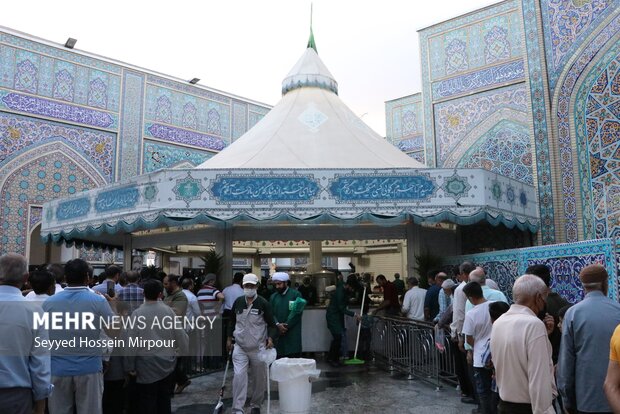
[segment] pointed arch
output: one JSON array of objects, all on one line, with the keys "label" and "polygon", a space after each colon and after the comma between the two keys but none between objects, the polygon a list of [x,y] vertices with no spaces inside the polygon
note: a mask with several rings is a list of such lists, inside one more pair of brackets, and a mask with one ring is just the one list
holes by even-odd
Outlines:
[{"label": "pointed arch", "polygon": [[58,197],[63,197],[83,191],[105,185],[106,180],[96,167],[79,153],[63,142],[55,141],[24,151],[6,164],[0,172],[0,193],[2,197],[0,201],[0,227],[2,231],[0,238],[0,251],[26,254],[26,247],[30,230],[29,216],[30,210],[30,205],[40,205],[45,202]]}]

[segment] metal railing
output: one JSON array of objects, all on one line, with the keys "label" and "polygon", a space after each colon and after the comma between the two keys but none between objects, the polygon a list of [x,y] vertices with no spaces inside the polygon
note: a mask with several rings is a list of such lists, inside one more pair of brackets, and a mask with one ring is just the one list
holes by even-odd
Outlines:
[{"label": "metal railing", "polygon": [[399,372],[407,375],[409,379],[419,379],[434,385],[438,391],[442,386],[442,381],[448,382],[454,385],[457,383],[455,372],[453,353],[454,349],[447,334],[443,340],[443,349],[439,349],[435,342],[435,327],[429,323],[402,318],[376,316],[372,326],[372,336],[371,347],[377,364],[390,372]]}]

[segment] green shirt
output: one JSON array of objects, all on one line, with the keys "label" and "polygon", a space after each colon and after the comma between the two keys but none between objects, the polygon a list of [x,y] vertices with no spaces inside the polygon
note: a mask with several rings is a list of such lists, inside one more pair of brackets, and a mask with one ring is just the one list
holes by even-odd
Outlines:
[{"label": "green shirt", "polygon": [[276,344],[276,349],[279,357],[281,357],[302,352],[302,317],[303,307],[295,303],[298,299],[303,300],[301,294],[296,290],[289,287],[283,295],[276,291],[271,297],[270,302],[274,312],[274,316],[277,324],[283,323],[288,325],[288,331],[283,335],[279,334]]},{"label": "green shirt", "polygon": [[328,328],[333,335],[341,335],[345,326],[344,321],[344,315],[354,316],[354,313],[346,308],[347,304],[344,288],[344,284],[342,281],[338,281],[337,286],[331,297],[329,305],[326,311],[326,317]]}]

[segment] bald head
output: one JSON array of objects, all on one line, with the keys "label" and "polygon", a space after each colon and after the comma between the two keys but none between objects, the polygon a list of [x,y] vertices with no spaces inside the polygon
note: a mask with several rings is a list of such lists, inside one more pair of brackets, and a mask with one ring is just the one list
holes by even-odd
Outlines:
[{"label": "bald head", "polygon": [[480,285],[484,285],[486,280],[486,275],[484,269],[480,267],[476,267],[469,275],[469,281],[472,282],[476,282],[480,284]]},{"label": "bald head", "polygon": [[527,275],[520,276],[515,282],[513,288],[513,296],[516,304],[531,307],[530,305],[539,297],[543,297],[543,303],[548,291],[547,287],[543,280],[538,277],[539,276],[525,274]]}]

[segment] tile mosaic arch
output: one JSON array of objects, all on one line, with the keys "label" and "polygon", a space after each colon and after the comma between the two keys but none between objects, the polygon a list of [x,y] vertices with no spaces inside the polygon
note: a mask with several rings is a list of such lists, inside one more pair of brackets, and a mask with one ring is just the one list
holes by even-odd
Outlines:
[{"label": "tile mosaic arch", "polygon": [[463,156],[457,166],[461,168],[481,168],[533,185],[532,164],[532,151],[529,130],[527,126],[506,120],[502,120],[483,135],[478,140]]},{"label": "tile mosaic arch", "polygon": [[83,161],[83,157],[65,144],[58,142],[53,142],[41,146],[39,151],[29,151],[18,157],[13,158],[11,162],[3,167],[0,178],[2,199],[0,201],[0,227],[2,231],[0,238],[0,253],[13,252],[25,254],[26,239],[29,231],[28,220],[28,211],[31,204],[40,205],[47,201],[60,197],[64,197],[104,185],[105,181],[92,165]]},{"label": "tile mosaic arch", "polygon": [[615,43],[587,74],[576,95],[574,115],[579,173],[579,185],[582,207],[584,211],[582,222],[584,230],[584,236],[588,238],[596,238],[617,237],[620,233],[620,138],[620,44]]},{"label": "tile mosaic arch", "polygon": [[608,16],[611,9],[620,6],[620,1],[616,0],[543,0],[541,6],[544,32],[545,50],[547,58],[549,85],[551,92],[555,89],[559,77],[567,62],[583,45],[584,40],[595,31],[598,25]]},{"label": "tile mosaic arch", "polygon": [[[527,96],[524,83],[510,86],[441,103],[435,105],[435,139],[437,147],[437,162],[439,166],[444,166],[446,160],[450,157],[452,152],[458,147],[475,128],[482,124],[488,124],[489,129],[507,116],[519,123],[523,123],[528,110]],[[452,159],[451,164],[458,162],[458,158]],[[489,121],[492,117],[494,121]],[[472,138],[477,140],[477,136]]]},{"label": "tile mosaic arch", "polygon": [[82,158],[87,159],[107,182],[113,182],[115,178],[116,134],[80,127],[18,115],[0,112],[0,176],[6,167],[14,158],[27,151],[41,152],[43,146],[51,142],[61,142],[72,148],[76,152],[80,153]]},{"label": "tile mosaic arch", "polygon": [[[438,78],[446,76],[446,63],[448,63],[451,72],[456,76],[460,76],[458,71],[452,71],[453,67],[486,68],[496,64],[485,62],[484,34],[492,30],[495,25],[501,28],[506,28],[505,20],[510,19],[512,29],[508,34],[508,42],[511,46],[510,56],[522,57],[523,51],[520,18],[517,13],[518,7],[518,0],[503,2],[457,18],[424,29],[419,32],[422,67],[422,87],[424,119],[424,137],[434,137],[432,81],[440,80]],[[436,148],[434,139],[426,139],[425,144],[426,163],[431,167],[442,165],[436,159]],[[501,49],[503,42],[501,41],[496,45],[498,49],[494,53],[498,56],[505,56]],[[460,81],[456,81],[453,87],[461,88],[458,93],[465,92]],[[459,42],[468,44],[466,50],[459,47]],[[449,95],[453,94],[450,89],[444,89],[442,93]],[[469,36],[470,31],[474,35],[470,40]],[[514,35],[514,43],[510,40]],[[450,48],[446,49],[449,44]]]},{"label": "tile mosaic arch", "polygon": [[[567,241],[575,241],[579,239],[578,224],[581,220],[577,208],[576,178],[574,172],[576,162],[574,152],[575,137],[569,125],[574,122],[572,110],[575,105],[575,96],[579,89],[579,84],[587,75],[588,68],[592,66],[595,57],[611,47],[615,47],[620,30],[620,9],[618,9],[607,24],[589,41],[586,47],[582,49],[577,57],[565,73],[560,82],[557,97],[557,139],[559,151],[561,194],[563,198],[563,215],[562,220]],[[608,126],[614,125],[608,122]],[[610,169],[614,167],[610,164]]]}]

